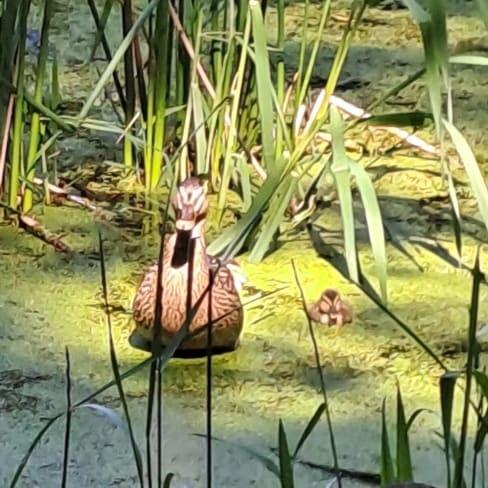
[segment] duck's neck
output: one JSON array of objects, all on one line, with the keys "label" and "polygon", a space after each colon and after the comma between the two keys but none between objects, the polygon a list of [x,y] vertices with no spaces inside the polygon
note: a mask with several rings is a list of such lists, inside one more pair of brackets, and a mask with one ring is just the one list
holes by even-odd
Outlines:
[{"label": "duck's neck", "polygon": [[166,249],[171,252],[171,268],[178,269],[187,265],[188,265],[193,256],[194,271],[199,272],[205,261],[206,248],[203,235],[204,229],[204,222],[202,221],[191,231],[177,231],[168,241]]}]

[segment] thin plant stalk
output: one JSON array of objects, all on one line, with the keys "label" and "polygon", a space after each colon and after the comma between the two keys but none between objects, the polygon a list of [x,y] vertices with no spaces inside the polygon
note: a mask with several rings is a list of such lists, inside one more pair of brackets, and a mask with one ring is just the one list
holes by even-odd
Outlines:
[{"label": "thin plant stalk", "polygon": [[12,153],[10,179],[9,198],[9,206],[13,209],[17,208],[17,201],[19,190],[19,178],[21,174],[22,156],[22,140],[24,124],[23,116],[24,112],[24,77],[25,55],[25,44],[27,32],[27,19],[30,7],[30,0],[21,0],[19,11],[19,42],[17,54],[17,72],[16,70],[17,85],[14,114],[13,127]]},{"label": "thin plant stalk", "polygon": [[[278,16],[277,48],[279,53],[279,58],[277,62],[277,73],[276,88],[278,104],[281,108],[283,106],[285,94],[285,65],[284,58],[285,36],[285,4],[284,0],[278,0],[277,10]],[[276,128],[275,151],[275,160],[283,153],[283,134],[284,128],[281,124],[277,124]]]},{"label": "thin plant stalk", "polygon": [[[243,39],[243,46],[241,53],[235,78],[236,81],[232,91],[232,100],[229,126],[224,157],[224,170],[222,175],[221,188],[226,190],[231,175],[230,173],[232,166],[232,157],[235,145],[238,116],[238,112],[240,107],[240,96],[243,84],[247,57],[247,47],[250,41],[251,27],[251,17],[248,13]],[[222,215],[225,204],[225,191],[220,191],[218,198],[218,207]]]},{"label": "thin plant stalk", "polygon": [[[102,13],[101,20],[98,14],[97,8],[94,0],[87,0],[97,31],[95,41],[89,58],[91,61],[100,42],[101,42],[106,59],[110,62],[112,58],[111,51],[104,30],[110,14],[114,0],[106,0]],[[113,70],[113,80],[119,99],[120,105],[125,112],[126,101],[122,86],[117,71]]]},{"label": "thin plant stalk", "polygon": [[321,390],[324,402],[330,441],[337,484],[339,488],[342,488],[341,472],[339,467],[337,451],[332,421],[330,413],[325,381],[321,367],[320,355],[317,342],[311,321],[306,310],[306,301],[304,292],[300,282],[297,269],[294,261],[292,258],[291,262],[294,275],[295,281],[299,289],[303,308],[307,318],[309,331],[313,346],[316,365],[320,383]]},{"label": "thin plant stalk", "polygon": [[161,1],[158,5],[156,13],[156,24],[154,34],[154,57],[155,69],[154,74],[155,86],[153,86],[154,92],[154,133],[152,141],[152,152],[148,166],[145,171],[146,175],[146,190],[150,191],[157,187],[161,174],[161,169],[166,127],[166,113],[167,99],[169,90],[168,83],[168,66],[171,66],[171,53],[170,49],[171,27],[168,5],[168,1]]},{"label": "thin plant stalk", "polygon": [[162,224],[163,232],[160,239],[160,244],[158,260],[158,267],[153,329],[151,355],[153,359],[150,365],[150,370],[147,407],[146,424],[146,454],[148,478],[148,488],[152,486],[151,440],[152,420],[152,412],[154,401],[154,393],[156,388],[156,396],[157,400],[156,409],[157,435],[157,471],[158,475],[157,486],[161,486],[163,468],[162,445],[162,413],[163,407],[162,384],[162,362],[161,355],[162,351],[161,328],[161,319],[163,311],[163,302],[158,298],[162,296],[163,284],[163,264],[165,232],[167,222],[170,199],[169,197],[165,206],[164,216]]},{"label": "thin plant stalk", "polygon": [[[134,43],[132,43],[124,54],[125,96],[126,94],[125,120],[126,130],[132,131],[130,126],[134,117],[135,109],[135,91],[134,68],[134,54],[133,56]],[[122,24],[124,38],[129,33],[132,26],[132,0],[124,0],[122,7]],[[124,165],[129,168],[133,168],[133,148],[130,138],[124,136],[123,148],[124,158]]]},{"label": "thin plant stalk", "polygon": [[471,398],[471,390],[473,378],[473,372],[477,364],[478,358],[476,334],[478,311],[480,285],[482,277],[479,262],[479,246],[476,251],[475,264],[473,270],[473,280],[470,311],[469,316],[468,343],[468,348],[466,366],[466,382],[464,396],[464,401],[461,430],[458,453],[455,466],[453,484],[453,488],[462,488],[464,481],[463,475],[468,426],[468,422]]},{"label": "thin plant stalk", "polygon": [[[300,105],[304,100],[308,89],[319,50],[322,43],[322,37],[327,20],[329,17],[332,1],[330,0],[325,0],[322,8],[322,12],[318,28],[316,33],[316,37],[308,63],[306,72],[303,75],[301,67],[302,67],[304,63],[306,43],[306,22],[304,22],[300,52],[298,77],[297,82],[297,89],[298,93],[296,101],[296,106]],[[309,4],[308,0],[304,3],[304,13],[307,14]]]},{"label": "thin plant stalk", "polygon": [[109,344],[109,350],[112,369],[114,376],[115,383],[117,387],[127,425],[138,476],[139,485],[144,488],[144,484],[142,460],[135,436],[130,415],[126,397],[123,389],[122,380],[120,373],[113,339],[111,317],[108,296],[108,289],[106,276],[105,261],[102,236],[99,232],[99,245],[101,278],[103,299],[107,321]]},{"label": "thin plant stalk", "polygon": [[[47,69],[47,65],[49,45],[49,33],[50,23],[53,12],[53,0],[45,0],[43,20],[41,32],[40,47],[37,63],[34,99],[38,102],[42,102],[43,90]],[[30,136],[27,157],[27,162],[25,176],[27,182],[32,182],[35,175],[36,156],[40,139],[41,125],[39,112],[34,111],[31,118]],[[22,206],[24,213],[29,211],[32,207],[33,199],[33,195],[29,185],[26,185],[23,197]]]},{"label": "thin plant stalk", "polygon": [[2,139],[0,157],[0,193],[2,193],[4,184],[5,167],[9,138],[10,129],[11,125],[15,98],[12,93],[9,98],[4,124],[3,126],[4,128]]},{"label": "thin plant stalk", "polygon": [[71,375],[70,370],[71,368],[69,350],[67,346],[65,349],[66,371],[65,377],[66,379],[66,409],[65,413],[66,417],[65,433],[64,444],[63,465],[61,485],[62,488],[66,487],[68,473],[69,459],[70,436],[71,430],[72,405],[71,396]]}]

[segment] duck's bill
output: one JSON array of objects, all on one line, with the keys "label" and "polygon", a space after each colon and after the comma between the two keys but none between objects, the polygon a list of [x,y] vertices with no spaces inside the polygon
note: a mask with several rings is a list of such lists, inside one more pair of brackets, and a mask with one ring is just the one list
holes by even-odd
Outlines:
[{"label": "duck's bill", "polygon": [[179,231],[189,232],[192,231],[195,226],[196,223],[194,219],[177,219],[175,223],[176,229]]}]

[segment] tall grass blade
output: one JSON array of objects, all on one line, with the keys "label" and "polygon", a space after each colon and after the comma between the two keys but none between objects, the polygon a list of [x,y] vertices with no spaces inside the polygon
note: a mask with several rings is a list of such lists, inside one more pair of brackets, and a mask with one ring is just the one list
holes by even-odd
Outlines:
[{"label": "tall grass blade", "polygon": [[254,40],[255,58],[255,68],[259,114],[261,121],[262,157],[267,170],[271,170],[273,166],[274,162],[273,106],[272,85],[268,52],[267,47],[267,31],[264,24],[260,1],[254,0],[250,0],[249,4],[251,16],[252,30]]},{"label": "tall grass blade", "polygon": [[418,128],[424,127],[433,120],[432,114],[428,112],[413,111],[403,113],[399,112],[374,115],[366,119],[365,123],[372,126],[390,126],[401,127],[408,126]]},{"label": "tall grass blade", "polygon": [[249,255],[248,259],[250,263],[257,263],[261,261],[270,248],[270,244],[283,219],[284,214],[292,196],[295,193],[297,180],[292,175],[287,175],[283,179],[278,189],[274,199],[267,212],[265,223],[263,223],[261,232],[252,250]]},{"label": "tall grass blade", "polygon": [[[162,469],[162,404],[163,400],[162,391],[162,361],[161,357],[162,349],[162,343],[161,336],[162,332],[160,324],[163,311],[163,304],[161,300],[156,299],[154,305],[154,320],[152,334],[151,355],[153,359],[150,365],[147,406],[145,436],[146,438],[146,455],[148,479],[148,484],[149,488],[152,486],[151,440],[152,418],[154,400],[156,395],[157,435],[157,469],[158,477],[157,486],[161,486]],[[171,198],[167,198],[165,206],[162,227],[163,231],[160,240],[156,289],[156,297],[161,297],[163,288],[163,279],[164,251],[165,231],[168,220],[169,209]]]},{"label": "tall grass blade", "polygon": [[452,64],[464,64],[480,66],[488,66],[488,57],[483,56],[469,55],[456,55],[449,58],[449,62]]},{"label": "tall grass blade", "polygon": [[[212,299],[213,295],[210,291],[209,295],[208,310],[207,343],[206,372],[206,443],[207,447],[206,456],[206,471],[207,479],[206,488],[212,488],[212,483],[213,460],[212,456],[213,452],[212,447],[212,379],[212,335],[214,319],[212,315],[213,306]],[[214,274],[210,273],[210,289],[212,292]]]},{"label": "tall grass blade", "polygon": [[440,381],[441,411],[443,430],[444,450],[446,466],[447,487],[451,487],[451,466],[450,462],[451,430],[453,406],[454,392],[456,382],[458,375],[452,372],[447,372],[442,375]]},{"label": "tall grass blade", "polygon": [[411,460],[411,455],[409,441],[408,430],[402,397],[399,385],[397,385],[397,422],[396,426],[397,432],[397,452],[396,456],[397,472],[397,481],[411,481],[413,477],[413,472]]},{"label": "tall grass blade", "polygon": [[128,428],[129,434],[140,486],[144,488],[143,469],[142,458],[136,440],[123,387],[120,373],[113,339],[111,317],[108,296],[108,291],[106,275],[105,260],[103,244],[101,233],[99,233],[99,246],[101,278],[103,298],[107,320],[110,358],[115,381],[121,402]]},{"label": "tall grass blade", "polygon": [[[238,138],[237,130],[239,118],[239,113],[241,109],[241,99],[246,73],[246,66],[248,62],[248,49],[251,33],[251,20],[250,13],[247,14],[245,26],[237,69],[235,76],[235,82],[233,82],[232,99],[230,110],[230,119],[227,129],[227,137],[225,147],[223,170],[221,177],[220,191],[218,196],[219,220],[221,220],[226,199],[226,194],[231,175],[232,161],[235,150],[235,145]],[[220,130],[224,130],[222,125]],[[231,80],[228,80],[229,85]]]},{"label": "tall grass blade", "polygon": [[[280,479],[280,469],[273,460],[254,449],[246,446],[240,443],[236,443],[214,436],[213,435],[212,440],[217,441],[237,449],[241,450],[257,460],[267,469],[279,479]],[[206,434],[200,434],[196,433],[192,435],[199,437],[206,438]]]},{"label": "tall grass blade", "polygon": [[382,486],[386,485],[395,481],[395,473],[393,460],[391,454],[387,425],[386,424],[386,417],[385,398],[382,404],[382,418],[381,441],[381,454],[380,458],[381,462],[381,484]]},{"label": "tall grass blade", "polygon": [[205,155],[207,154],[207,140],[205,132],[205,121],[204,100],[201,91],[198,86],[196,78],[195,78],[190,87],[192,100],[193,114],[195,133],[196,163],[196,174],[206,174],[209,172],[209,168],[207,168]]},{"label": "tall grass blade", "polygon": [[[37,61],[36,76],[34,96],[36,101],[42,102],[43,90],[46,76],[49,44],[49,33],[51,18],[53,14],[53,0],[45,0],[44,5],[43,23],[42,24],[39,55]],[[36,161],[35,157],[38,149],[40,138],[41,128],[40,113],[34,112],[31,118],[31,124],[25,176],[26,180],[31,183],[35,175],[34,173]],[[27,184],[24,194],[22,204],[23,208],[23,212],[28,212],[32,207],[32,192]]]},{"label": "tall grass blade", "polygon": [[255,196],[251,206],[248,211],[239,221],[225,229],[208,247],[208,251],[210,255],[218,255],[225,250],[223,259],[227,259],[236,255],[244,245],[248,236],[255,227],[262,217],[263,212],[268,205],[274,194],[279,184],[280,176],[279,172],[272,172],[260,188]]},{"label": "tall grass blade", "polygon": [[[447,84],[447,68],[448,64],[447,49],[447,36],[445,28],[445,13],[442,7],[437,0],[429,0],[428,4],[430,8],[428,14],[415,0],[410,0],[407,4],[420,26],[425,55],[426,77],[426,82],[428,90],[438,138],[441,139],[442,123],[442,105],[443,75],[446,75],[445,80]],[[434,17],[439,23],[434,22]]]},{"label": "tall grass blade", "polygon": [[71,408],[71,368],[69,352],[68,347],[65,348],[66,371],[65,375],[66,385],[66,408],[65,413],[66,417],[65,434],[64,443],[63,462],[61,486],[63,488],[67,487],[66,486],[68,474],[69,456],[69,452],[71,428],[71,415],[72,417]]},{"label": "tall grass blade", "polygon": [[[125,126],[127,132],[132,132],[131,124],[134,117],[136,96],[135,91],[134,68],[134,51],[132,47],[125,51],[124,56],[124,75],[126,102],[125,109]],[[124,37],[128,34],[132,25],[132,17],[133,13],[132,0],[124,0],[122,7],[122,29]],[[133,149],[130,139],[124,137],[123,144],[123,158],[125,166],[129,168],[133,167]],[[137,37],[134,37],[134,47]]]},{"label": "tall grass blade", "polygon": [[301,448],[307,439],[313,431],[320,420],[320,419],[326,408],[326,403],[321,403],[318,407],[314,414],[309,421],[298,441],[292,456],[293,460],[297,457]]},{"label": "tall grass blade", "polygon": [[172,481],[174,477],[174,473],[168,473],[165,478],[162,486],[164,487],[162,488],[170,488],[171,482]]},{"label": "tall grass blade", "polygon": [[[304,22],[300,47],[300,51],[298,68],[297,91],[296,106],[302,104],[307,94],[319,51],[322,45],[323,34],[325,29],[326,23],[329,17],[332,1],[330,0],[325,0],[323,4],[319,24],[315,33],[315,39],[313,44],[305,73],[303,73],[303,67],[305,63],[305,56],[307,44],[307,34],[309,29],[307,22]],[[310,1],[306,0],[304,3],[304,19],[307,18]]]},{"label": "tall grass blade", "polygon": [[449,198],[451,206],[450,207],[452,219],[452,225],[455,241],[457,254],[460,262],[462,254],[462,239],[461,216],[461,212],[459,202],[450,167],[450,165],[446,165],[447,173],[448,186],[448,190]]},{"label": "tall grass blade", "polygon": [[[2,73],[2,88],[0,91],[0,132],[2,138],[7,126],[11,124],[8,122],[9,116],[9,111],[11,114],[11,99],[14,89],[9,85],[13,83],[14,77],[14,68],[18,42],[18,32],[17,15],[19,12],[19,1],[8,1],[3,3],[2,14],[0,18],[0,45],[2,48],[0,51],[0,73]],[[5,89],[7,85],[10,89]]]},{"label": "tall grass blade", "polygon": [[155,189],[160,179],[163,156],[163,150],[166,131],[166,112],[170,78],[168,66],[171,66],[172,40],[172,31],[169,13],[169,3],[164,1],[160,1],[157,6],[154,37],[153,41],[154,45],[154,58],[150,61],[155,63],[154,70],[151,74],[154,78],[152,101],[154,103],[153,112],[148,110],[148,114],[154,115],[154,120],[147,120],[150,125],[154,124],[151,134],[152,138],[150,144],[152,151],[146,164],[149,165],[145,168],[146,174],[146,190],[149,191]]},{"label": "tall grass blade", "polygon": [[[110,53],[110,48],[106,40],[105,31],[106,26],[111,13],[114,0],[105,0],[102,11],[101,18],[98,14],[97,8],[94,0],[88,0],[88,4],[90,8],[92,15],[94,18],[97,30],[95,36],[88,60],[92,62],[98,48],[101,43],[105,50],[105,54]],[[112,58],[110,54],[106,58],[108,59]]]},{"label": "tall grass blade", "polygon": [[488,28],[488,3],[484,0],[475,0],[476,7],[478,8],[479,12],[484,23],[486,28]]},{"label": "tall grass blade", "polygon": [[451,123],[446,120],[443,120],[443,124],[449,133],[458,153],[467,175],[470,182],[470,185],[478,205],[481,216],[486,228],[488,229],[488,191],[485,181],[475,157],[474,154],[466,140],[459,130]]},{"label": "tall grass blade", "polygon": [[299,290],[303,309],[305,316],[307,317],[308,327],[314,351],[314,355],[317,371],[319,378],[325,409],[330,442],[334,465],[334,470],[338,487],[338,488],[342,488],[341,472],[339,467],[337,451],[335,438],[331,414],[329,408],[328,398],[326,389],[324,376],[321,365],[318,345],[310,318],[307,312],[307,308],[305,295],[299,279],[298,272],[294,260],[291,261],[295,281]]},{"label": "tall grass blade", "polygon": [[474,267],[472,271],[473,281],[469,317],[468,342],[468,346],[466,366],[466,380],[464,402],[462,416],[462,420],[459,444],[459,452],[456,458],[453,485],[454,488],[462,488],[464,481],[465,452],[468,433],[468,425],[471,395],[471,390],[473,377],[473,373],[478,364],[479,348],[476,338],[476,334],[479,302],[479,292],[481,281],[483,277],[480,269],[479,258],[479,247],[477,247]]},{"label": "tall grass blade", "polygon": [[[278,0],[276,8],[277,12],[277,38],[276,47],[278,51],[278,56],[276,68],[276,87],[278,107],[283,107],[285,95],[285,63],[284,59],[285,37],[285,0]],[[283,151],[283,132],[287,129],[279,122],[276,127],[276,136],[274,144],[274,154],[275,160],[279,158]]]},{"label": "tall grass blade", "polygon": [[286,433],[281,418],[279,421],[279,430],[278,447],[280,470],[281,488],[294,488],[293,466],[292,461],[290,454]]},{"label": "tall grass blade", "polygon": [[488,433],[488,412],[484,412],[486,413],[481,417],[476,433],[474,445],[474,449],[477,454],[482,452],[487,433]]},{"label": "tall grass blade", "polygon": [[381,296],[385,305],[387,302],[387,263],[385,237],[382,216],[374,186],[369,175],[360,164],[350,160],[349,168],[352,176],[355,178],[361,197],[364,209],[371,246],[376,266],[376,275],[380,286]]},{"label": "tall grass blade", "polygon": [[27,21],[31,3],[30,0],[21,0],[18,13],[18,26],[19,42],[17,50],[17,75],[15,106],[14,110],[13,127],[11,164],[9,194],[9,206],[13,209],[17,208],[17,200],[19,192],[19,179],[23,164],[22,151],[24,124],[24,115],[25,75],[24,71],[25,63],[25,47],[27,31]]},{"label": "tall grass blade", "polygon": [[359,278],[357,262],[358,258],[357,254],[355,234],[355,227],[352,196],[350,181],[350,167],[349,160],[344,148],[344,124],[338,111],[335,107],[331,107],[332,158],[331,171],[334,177],[341,209],[341,218],[343,226],[344,246],[346,260],[350,277],[354,282],[358,282]]},{"label": "tall grass blade", "polygon": [[113,57],[104,71],[98,82],[83,106],[78,116],[79,123],[85,119],[93,105],[102,92],[125,54],[126,50],[130,48],[132,43],[146,20],[152,13],[155,8],[161,3],[166,3],[159,0],[151,0],[141,12],[139,16],[133,23],[131,28],[120,44]]}]

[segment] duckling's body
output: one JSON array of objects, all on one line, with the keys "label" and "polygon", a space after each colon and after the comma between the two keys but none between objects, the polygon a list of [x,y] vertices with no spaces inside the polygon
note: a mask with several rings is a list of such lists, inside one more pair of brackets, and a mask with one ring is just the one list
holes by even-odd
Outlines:
[{"label": "duckling's body", "polygon": [[342,299],[339,293],[333,289],[326,289],[321,295],[318,301],[308,307],[307,311],[310,319],[319,323],[330,326],[335,325],[341,326],[352,321],[352,307]]}]

